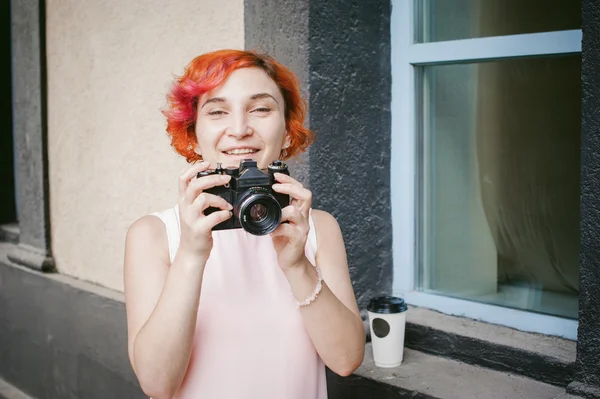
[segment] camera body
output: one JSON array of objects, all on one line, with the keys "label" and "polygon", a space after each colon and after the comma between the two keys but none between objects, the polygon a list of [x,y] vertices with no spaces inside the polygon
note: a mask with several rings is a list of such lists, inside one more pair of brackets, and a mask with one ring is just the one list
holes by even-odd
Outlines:
[{"label": "camera body", "polygon": [[[281,161],[274,161],[265,169],[259,169],[255,160],[251,159],[243,159],[238,168],[234,167],[222,168],[221,164],[217,164],[217,168],[198,173],[197,178],[214,174],[224,174],[232,176],[229,183],[223,186],[218,186],[205,190],[205,192],[220,196],[233,206],[233,217],[215,226],[213,230],[226,230],[242,228],[253,235],[266,235],[275,230],[281,222],[282,209],[290,204],[290,199],[288,195],[275,192],[271,187],[275,182],[274,173],[290,174],[287,165]],[[218,208],[210,207],[204,211],[205,215],[219,210]]]}]

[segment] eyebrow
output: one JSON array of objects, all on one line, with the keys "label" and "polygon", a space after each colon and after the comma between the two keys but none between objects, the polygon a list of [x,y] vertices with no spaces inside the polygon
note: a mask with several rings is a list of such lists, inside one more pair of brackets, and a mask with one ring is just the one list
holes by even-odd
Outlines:
[{"label": "eyebrow", "polygon": [[[277,104],[279,104],[277,100],[271,94],[265,93],[258,93],[251,96],[250,99],[253,100],[261,99],[266,98],[270,98],[274,100]],[[227,100],[223,97],[214,97],[205,101],[201,108],[210,103],[223,103]]]},{"label": "eyebrow", "polygon": [[253,95],[249,98],[253,100],[265,98],[269,98],[273,99],[278,105],[278,101],[270,94],[266,93],[260,93]]},{"label": "eyebrow", "polygon": [[204,102],[204,104],[200,107],[202,108],[206,105],[210,103],[222,103],[226,101],[225,98],[221,97],[213,97]]}]

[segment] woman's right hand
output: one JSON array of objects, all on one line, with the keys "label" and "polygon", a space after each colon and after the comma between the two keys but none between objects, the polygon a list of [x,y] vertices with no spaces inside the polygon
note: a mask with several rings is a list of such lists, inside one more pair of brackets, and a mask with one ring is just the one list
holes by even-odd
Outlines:
[{"label": "woman's right hand", "polygon": [[[208,169],[211,164],[207,162],[202,162],[191,167],[179,177],[179,207],[181,234],[178,254],[183,254],[197,259],[204,265],[209,256],[213,245],[212,234],[212,228],[218,224],[232,217],[232,206],[224,199],[216,195],[203,192],[212,187],[221,186],[229,182],[231,176],[215,174],[196,178],[197,174]],[[209,206],[222,209],[205,216],[204,212]]]}]

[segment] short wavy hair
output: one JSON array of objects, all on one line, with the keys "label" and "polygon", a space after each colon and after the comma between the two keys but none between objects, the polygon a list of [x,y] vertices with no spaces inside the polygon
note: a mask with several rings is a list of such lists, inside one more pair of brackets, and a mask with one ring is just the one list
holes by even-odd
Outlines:
[{"label": "short wavy hair", "polygon": [[200,55],[195,58],[186,66],[183,75],[176,77],[173,85],[167,95],[167,107],[162,111],[167,119],[167,132],[171,139],[171,146],[190,163],[202,160],[201,156],[194,151],[197,145],[197,139],[195,130],[198,101],[202,95],[223,83],[233,71],[241,68],[256,67],[262,69],[279,87],[285,103],[284,111],[286,131],[289,136],[290,144],[288,148],[282,151],[281,159],[288,159],[305,150],[315,140],[312,132],[304,126],[307,107],[305,100],[301,97],[298,80],[295,74],[269,56],[251,51],[235,50],[220,50]]}]

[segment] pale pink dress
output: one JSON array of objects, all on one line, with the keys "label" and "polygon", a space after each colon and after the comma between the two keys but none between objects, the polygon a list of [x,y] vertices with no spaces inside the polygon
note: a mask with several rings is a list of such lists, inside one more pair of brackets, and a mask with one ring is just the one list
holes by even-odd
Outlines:
[{"label": "pale pink dress", "polygon": [[[289,284],[278,265],[276,253],[270,236],[254,236],[241,229],[213,232],[214,245],[205,269],[191,361],[183,383],[175,399],[327,399],[325,368],[304,326],[302,317],[294,302]],[[155,213],[166,225],[171,262],[177,252],[180,236],[178,207]],[[316,236],[311,216],[309,236],[305,251],[307,257],[314,266],[316,249]]]}]

